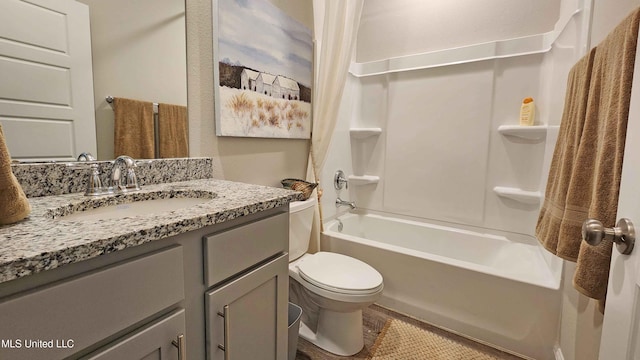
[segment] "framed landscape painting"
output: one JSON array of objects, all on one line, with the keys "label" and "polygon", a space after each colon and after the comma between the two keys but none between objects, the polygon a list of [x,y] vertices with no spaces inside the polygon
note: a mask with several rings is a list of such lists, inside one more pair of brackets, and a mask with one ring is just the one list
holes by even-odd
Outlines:
[{"label": "framed landscape painting", "polygon": [[309,28],[289,16],[267,0],[213,0],[214,60],[218,66],[214,66],[216,121],[216,135],[221,136],[308,139],[311,133],[311,96],[313,48],[312,34]]}]

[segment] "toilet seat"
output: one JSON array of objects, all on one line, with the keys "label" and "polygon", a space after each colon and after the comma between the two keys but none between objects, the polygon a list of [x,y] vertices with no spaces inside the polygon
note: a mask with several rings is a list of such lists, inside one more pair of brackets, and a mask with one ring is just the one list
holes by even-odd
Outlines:
[{"label": "toilet seat", "polygon": [[323,252],[319,252],[303,258],[297,265],[300,277],[311,284],[317,287],[334,293],[354,295],[364,295],[376,293],[382,289],[383,283],[382,276],[374,268],[359,260],[351,257],[335,253]]}]

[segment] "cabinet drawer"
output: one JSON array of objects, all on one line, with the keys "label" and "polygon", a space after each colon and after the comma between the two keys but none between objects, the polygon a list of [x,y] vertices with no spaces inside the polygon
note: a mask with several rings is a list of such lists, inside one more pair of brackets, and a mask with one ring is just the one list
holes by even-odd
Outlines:
[{"label": "cabinet drawer", "polygon": [[217,284],[234,275],[248,269],[266,259],[282,252],[286,252],[288,248],[289,224],[289,213],[283,213],[271,217],[209,235],[204,237],[205,261],[205,282],[208,287]]},{"label": "cabinet drawer", "polygon": [[[42,288],[37,289],[28,294],[8,299],[0,303],[0,335],[6,345],[11,341],[11,346],[0,346],[0,359],[61,359],[82,350],[95,343],[129,327],[181,301],[184,297],[183,252],[180,245],[155,253],[116,264],[105,269],[101,269]],[[43,345],[35,348],[28,345]]]}]

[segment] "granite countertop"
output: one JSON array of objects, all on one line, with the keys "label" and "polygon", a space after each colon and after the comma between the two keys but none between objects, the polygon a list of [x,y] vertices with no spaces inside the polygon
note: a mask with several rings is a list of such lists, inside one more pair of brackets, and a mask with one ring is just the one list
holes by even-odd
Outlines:
[{"label": "granite countertop", "polygon": [[121,201],[130,202],[134,197],[138,199],[153,198],[162,195],[173,197],[207,197],[206,202],[180,210],[116,219],[84,220],[59,220],[61,215],[84,208],[90,203],[112,201],[114,196],[87,197],[80,193],[33,198],[29,199],[33,211],[28,218],[15,224],[0,226],[0,283],[70,264],[168,237],[284,205],[291,201],[302,200],[302,193],[284,189],[212,179],[205,179],[144,186],[140,192],[120,196]]}]

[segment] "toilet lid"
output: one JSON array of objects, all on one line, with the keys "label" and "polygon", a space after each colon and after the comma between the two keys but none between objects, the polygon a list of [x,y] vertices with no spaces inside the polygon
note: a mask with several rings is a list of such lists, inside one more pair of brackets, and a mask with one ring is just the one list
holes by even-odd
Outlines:
[{"label": "toilet lid", "polygon": [[310,283],[323,289],[340,293],[352,294],[376,292],[382,285],[383,279],[379,272],[367,264],[357,259],[337,253],[321,252],[303,258],[298,264],[299,273],[302,278]]}]

